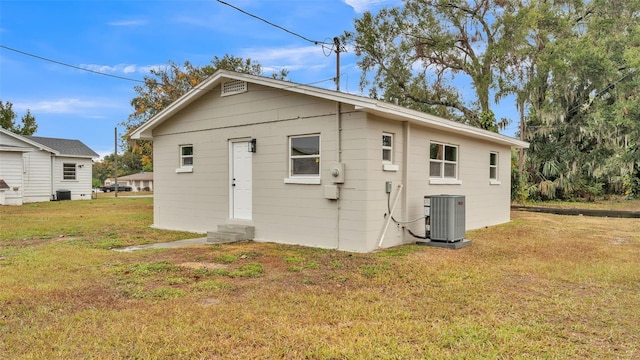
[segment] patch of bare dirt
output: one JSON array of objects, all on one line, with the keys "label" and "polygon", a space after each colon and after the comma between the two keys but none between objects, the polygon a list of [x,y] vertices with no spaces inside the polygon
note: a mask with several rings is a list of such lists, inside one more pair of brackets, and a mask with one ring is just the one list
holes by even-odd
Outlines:
[{"label": "patch of bare dirt", "polygon": [[180,267],[191,269],[207,270],[211,270],[224,269],[228,268],[228,265],[208,262],[184,262],[182,263],[176,264]]}]

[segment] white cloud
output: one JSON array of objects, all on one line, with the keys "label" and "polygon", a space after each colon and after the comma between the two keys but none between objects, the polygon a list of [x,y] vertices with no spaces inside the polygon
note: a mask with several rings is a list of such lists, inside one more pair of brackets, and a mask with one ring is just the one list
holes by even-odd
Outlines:
[{"label": "white cloud", "polygon": [[148,74],[150,70],[164,67],[167,65],[149,65],[141,66],[133,64],[119,64],[111,66],[112,65],[86,64],[80,64],[79,67],[89,70],[102,73],[109,74],[119,73],[128,74],[139,73],[144,74]]},{"label": "white cloud", "polygon": [[146,25],[148,21],[144,20],[121,20],[119,21],[112,21],[107,23],[108,25],[113,26],[123,26],[127,27],[138,26]]},{"label": "white cloud", "polygon": [[287,60],[298,62],[301,60],[305,60],[318,55],[322,55],[322,49],[318,46],[307,46],[303,47],[270,48],[259,48],[243,49],[243,56],[263,62]]},{"label": "white cloud", "polygon": [[383,7],[390,7],[395,6],[400,4],[402,2],[399,0],[344,0],[345,3],[353,8],[356,13],[363,13],[367,11],[371,11]]},{"label": "white cloud", "polygon": [[61,99],[46,100],[31,102],[17,103],[13,104],[15,109],[22,111],[30,110],[32,114],[42,114],[46,113],[51,114],[80,114],[88,112],[95,112],[96,109],[115,108],[121,107],[121,105],[110,101],[107,99],[86,100],[75,98],[63,98]]},{"label": "white cloud", "polygon": [[321,46],[307,46],[303,47],[269,48],[258,48],[244,49],[241,54],[242,57],[254,60],[261,64],[266,73],[284,68],[293,71],[303,69],[315,71],[320,70],[332,65],[334,61],[324,55]]}]

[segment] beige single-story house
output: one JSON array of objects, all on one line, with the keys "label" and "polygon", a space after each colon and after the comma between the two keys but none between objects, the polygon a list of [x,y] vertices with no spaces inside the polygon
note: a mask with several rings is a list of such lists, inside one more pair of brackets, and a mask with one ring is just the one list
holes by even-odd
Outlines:
[{"label": "beige single-story house", "polygon": [[415,242],[413,234],[425,234],[425,221],[420,219],[425,215],[424,196],[444,194],[464,195],[464,214],[466,230],[504,223],[510,221],[510,196],[511,148],[528,148],[528,143],[502,135],[369,98],[275,79],[220,70],[131,133],[131,138],[152,140],[154,145],[154,227],[205,233],[235,225],[251,227],[253,240],[363,252]]},{"label": "beige single-story house", "polygon": [[92,159],[100,156],[79,140],[19,135],[0,128],[0,179],[3,184],[0,188],[0,205],[20,205],[24,203],[49,201],[54,200],[90,200],[92,193]]},{"label": "beige single-story house", "polygon": [[[153,191],[153,172],[142,172],[140,173],[123,176],[117,178],[119,184],[122,185],[130,186],[134,192],[143,191]],[[115,183],[115,178],[108,178],[103,182],[106,187]]]}]

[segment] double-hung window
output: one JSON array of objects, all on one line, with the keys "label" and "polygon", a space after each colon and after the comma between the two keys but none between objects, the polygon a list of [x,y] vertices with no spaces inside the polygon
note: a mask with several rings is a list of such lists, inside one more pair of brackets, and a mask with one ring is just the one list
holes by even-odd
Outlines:
[{"label": "double-hung window", "polygon": [[393,149],[394,143],[394,135],[391,133],[382,132],[382,162],[384,171],[398,171],[398,165],[393,164],[394,158],[394,153]]},{"label": "double-hung window", "polygon": [[313,134],[311,135],[293,136],[289,137],[289,178],[284,181],[288,183],[299,183],[320,184],[320,134]]},{"label": "double-hung window", "polygon": [[498,153],[496,152],[490,152],[489,161],[489,176],[490,184],[500,184],[498,177],[498,170],[499,160]]},{"label": "double-hung window", "polygon": [[179,168],[175,172],[192,172],[193,168],[194,159],[193,158],[194,156],[193,145],[179,145],[179,153],[180,157],[179,162]]},{"label": "double-hung window", "polygon": [[385,163],[389,164],[393,163],[393,135],[389,133],[383,133],[382,136],[382,157],[383,163]]},{"label": "double-hung window", "polygon": [[458,183],[458,146],[432,142],[430,145],[430,179],[438,181],[439,180],[444,180],[443,183]]},{"label": "double-hung window", "polygon": [[76,180],[76,164],[74,163],[63,163],[63,180]]}]

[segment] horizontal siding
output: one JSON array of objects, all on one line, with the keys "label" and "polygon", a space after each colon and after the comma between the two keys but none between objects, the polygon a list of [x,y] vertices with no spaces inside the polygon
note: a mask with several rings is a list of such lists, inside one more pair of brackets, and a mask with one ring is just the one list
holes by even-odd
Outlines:
[{"label": "horizontal siding", "polygon": [[51,155],[49,152],[41,151],[32,151],[23,154],[26,170],[24,177],[24,203],[50,201],[51,199]]},{"label": "horizontal siding", "polygon": [[[52,193],[55,194],[60,190],[69,190],[71,193],[71,200],[90,200],[92,193],[92,163],[91,159],[76,158],[70,157],[54,157],[53,174],[53,186]],[[63,180],[63,163],[72,163],[76,164],[76,180]]]},{"label": "horizontal siding", "polygon": [[[2,195],[0,195],[1,205],[21,205],[23,202],[23,166],[22,153],[18,152],[6,152],[0,151],[0,179],[3,179],[10,188],[6,190],[4,190]],[[17,187],[17,191],[13,189]]]}]

